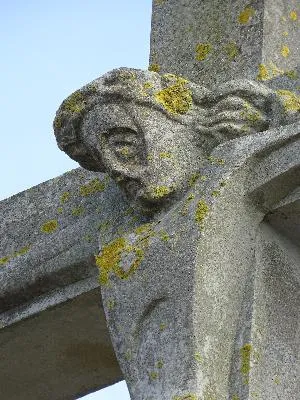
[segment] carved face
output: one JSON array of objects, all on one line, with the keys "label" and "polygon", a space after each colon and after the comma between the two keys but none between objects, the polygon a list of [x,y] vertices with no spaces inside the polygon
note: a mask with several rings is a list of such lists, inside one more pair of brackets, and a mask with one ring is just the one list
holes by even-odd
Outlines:
[{"label": "carved face", "polygon": [[196,135],[191,129],[177,121],[170,119],[160,111],[151,109],[146,106],[140,106],[122,103],[122,105],[116,104],[99,105],[89,112],[84,121],[82,130],[84,139],[103,161],[108,172],[125,192],[128,198],[145,212],[149,212],[160,209],[170,204],[181,195],[188,186],[189,177],[201,168],[202,154],[197,142]]}]

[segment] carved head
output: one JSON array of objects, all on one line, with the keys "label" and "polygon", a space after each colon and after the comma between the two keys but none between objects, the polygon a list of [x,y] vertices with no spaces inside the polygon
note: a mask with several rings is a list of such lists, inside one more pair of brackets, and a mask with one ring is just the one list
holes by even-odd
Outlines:
[{"label": "carved head", "polygon": [[168,74],[162,76],[154,72],[122,68],[110,72],[75,92],[63,102],[57,113],[54,123],[54,129],[59,148],[64,151],[84,168],[94,171],[108,172],[124,190],[129,199],[146,211],[157,210],[173,202],[187,189],[190,177],[200,169],[212,148],[224,141],[267,129],[278,124],[281,113],[281,103],[273,92],[262,85],[247,81],[230,82],[213,92],[204,87],[192,83],[180,77]]}]

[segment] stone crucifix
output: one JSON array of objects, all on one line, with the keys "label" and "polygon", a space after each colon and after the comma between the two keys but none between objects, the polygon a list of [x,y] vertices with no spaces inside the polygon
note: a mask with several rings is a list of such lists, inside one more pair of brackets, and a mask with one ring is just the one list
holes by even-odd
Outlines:
[{"label": "stone crucifix", "polygon": [[75,92],[63,102],[56,115],[54,126],[58,146],[83,167],[92,171],[107,172],[121,188],[140,217],[140,225],[106,243],[102,237],[96,259],[107,321],[116,353],[133,400],[207,400],[298,399],[300,391],[299,348],[300,277],[299,224],[300,147],[298,113],[300,109],[300,100],[297,94],[298,66],[297,40],[299,36],[298,10],[293,1],[214,1],[154,0],[150,71],[122,68],[111,71]]}]

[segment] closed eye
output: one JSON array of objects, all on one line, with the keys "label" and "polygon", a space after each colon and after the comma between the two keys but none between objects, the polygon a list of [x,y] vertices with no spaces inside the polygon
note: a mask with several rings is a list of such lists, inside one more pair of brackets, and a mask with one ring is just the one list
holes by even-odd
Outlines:
[{"label": "closed eye", "polygon": [[107,133],[107,138],[109,146],[111,150],[121,161],[128,162],[140,163],[141,162],[140,158],[142,157],[144,151],[143,149],[144,145],[142,136],[132,129],[127,127],[116,127],[110,129]]}]

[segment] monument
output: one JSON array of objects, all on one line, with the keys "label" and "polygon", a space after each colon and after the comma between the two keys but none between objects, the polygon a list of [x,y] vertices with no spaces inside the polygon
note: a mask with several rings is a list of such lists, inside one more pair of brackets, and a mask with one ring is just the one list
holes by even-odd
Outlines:
[{"label": "monument", "polygon": [[[128,222],[123,198],[107,178],[83,185],[81,191],[89,194],[104,190],[105,185],[112,185],[105,195],[105,206],[115,218],[110,230],[99,236],[99,253],[94,257],[99,273],[103,305],[114,349],[133,400],[212,400],[297,399],[300,392],[299,349],[300,336],[299,325],[300,299],[299,295],[300,227],[300,123],[298,117],[300,111],[297,41],[299,34],[298,10],[294,2],[245,1],[154,0],[150,71],[125,68],[113,70],[70,95],[59,108],[54,123],[58,146],[87,170],[108,174],[125,195],[134,219]],[[56,231],[56,220],[50,220],[45,228]]]}]

